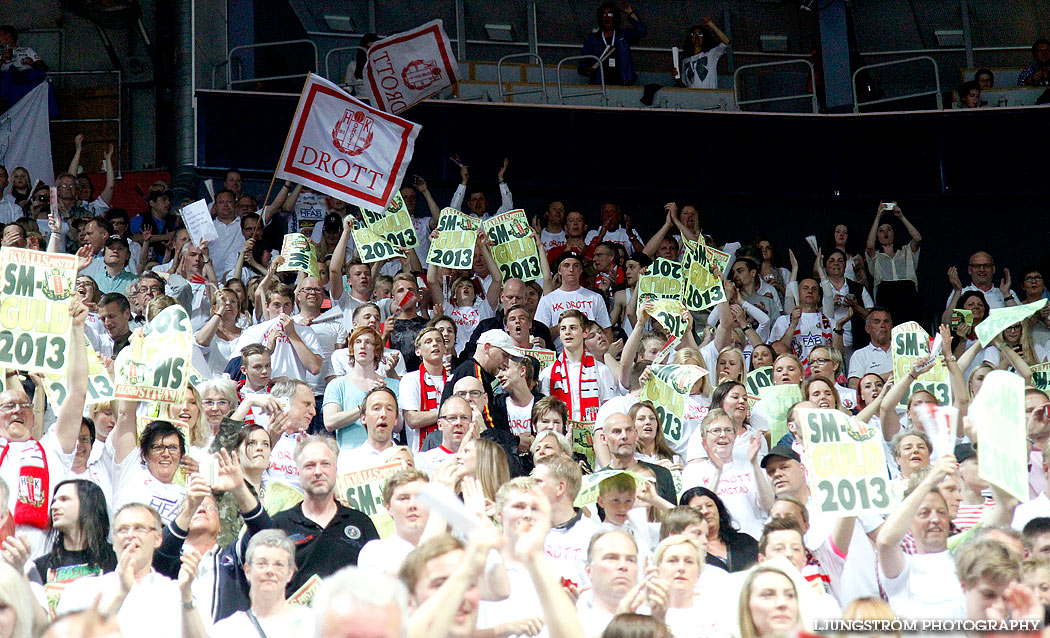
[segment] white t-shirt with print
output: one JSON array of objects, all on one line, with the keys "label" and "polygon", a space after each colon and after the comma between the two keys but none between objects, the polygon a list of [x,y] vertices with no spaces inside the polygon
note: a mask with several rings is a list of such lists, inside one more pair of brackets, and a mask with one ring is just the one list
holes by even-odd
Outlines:
[{"label": "white t-shirt with print", "polygon": [[[141,457],[140,451],[136,448],[120,463],[115,465],[114,486],[115,488],[113,510],[117,511],[125,504],[134,502],[148,504],[157,510],[165,524],[170,523],[177,515],[186,494],[186,487],[173,483],[164,483],[153,476],[145,466]],[[105,443],[112,448],[111,438]]]},{"label": "white t-shirt with print", "polygon": [[[271,332],[278,331],[271,359],[272,369],[272,379],[283,376],[303,380],[308,380],[310,374],[294,349],[289,338],[279,326],[279,318],[275,318],[253,326],[244,330],[232,350],[238,357],[242,349],[249,344],[254,343],[265,344]],[[296,325],[295,330],[303,342],[310,351],[320,354],[322,350],[321,345],[313,329],[308,326]]]},{"label": "white t-shirt with print", "polygon": [[567,243],[566,235],[564,230],[560,231],[557,233],[551,233],[544,228],[541,231],[541,243],[545,251],[549,252],[555,248],[565,246]]},{"label": "white t-shirt with print", "polygon": [[270,464],[266,472],[267,480],[281,483],[300,491],[302,489],[294,457],[294,453],[298,440],[295,435],[284,433],[271,450]]},{"label": "white t-shirt with print", "polygon": [[576,309],[603,328],[611,327],[611,322],[605,300],[602,296],[588,289],[582,287],[572,291],[566,291],[560,288],[542,296],[538,304],[535,319],[552,328],[556,326],[561,315],[565,310]]},{"label": "white t-shirt with print", "polygon": [[506,406],[508,417],[508,422],[511,433],[517,436],[526,433],[532,433],[531,421],[534,399],[530,399],[529,403],[523,407],[519,407],[508,395],[506,398]]},{"label": "white t-shirt with print", "polygon": [[474,332],[478,324],[483,320],[493,316],[493,310],[489,302],[478,296],[472,306],[456,307],[449,310],[448,315],[456,323],[456,334],[455,349],[457,355],[461,354],[465,346]]}]

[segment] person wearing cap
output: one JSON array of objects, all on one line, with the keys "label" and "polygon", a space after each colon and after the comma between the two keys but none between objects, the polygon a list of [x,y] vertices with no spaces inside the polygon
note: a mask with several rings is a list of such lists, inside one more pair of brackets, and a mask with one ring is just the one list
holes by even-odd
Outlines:
[{"label": "person wearing cap", "polygon": [[978,476],[978,463],[977,452],[971,443],[963,443],[955,446],[954,454],[959,465],[957,474],[961,489],[962,502],[959,504],[953,524],[960,532],[967,530],[979,524],[985,511],[995,504],[994,498],[985,495],[988,489],[988,483]]},{"label": "person wearing cap", "polygon": [[569,420],[592,423],[596,421],[600,404],[618,395],[616,379],[610,369],[585,351],[584,331],[585,317],[581,310],[569,309],[561,313],[558,325],[563,351],[553,364],[540,372],[541,393],[562,400],[569,407]]},{"label": "person wearing cap", "polygon": [[535,319],[549,326],[560,325],[561,314],[569,309],[577,310],[606,330],[607,337],[611,336],[611,322],[604,297],[596,292],[581,287],[581,281],[585,260],[581,252],[567,251],[560,255],[553,266],[560,281],[560,287],[542,296],[537,307]]},{"label": "person wearing cap", "polygon": [[[463,357],[470,357],[476,348],[478,338],[485,332],[492,329],[506,329],[513,339],[514,334],[508,325],[509,316],[513,307],[518,306],[524,308],[526,284],[518,277],[505,280],[499,294],[500,309],[491,317],[480,321],[474,331],[463,350]],[[519,339],[519,347],[540,347],[553,350],[554,346],[549,327],[530,317],[527,310],[523,318],[527,318],[527,332],[531,338],[529,346],[522,346]],[[543,345],[537,345],[538,340]]]},{"label": "person wearing cap", "polygon": [[484,387],[488,396],[489,412],[487,420],[491,420],[493,427],[507,429],[505,401],[505,393],[496,375],[512,357],[520,360],[524,355],[515,345],[511,337],[503,330],[494,329],[483,333],[479,339],[474,355],[457,366],[446,380],[442,395],[442,403],[452,396],[456,382],[463,377],[473,377],[479,379]]},{"label": "person wearing cap", "polygon": [[114,234],[106,240],[103,252],[103,268],[96,270],[92,276],[102,294],[117,292],[123,294],[127,289],[129,284],[136,281],[136,276],[126,269],[130,258],[130,250],[126,240]]},{"label": "person wearing cap", "polygon": [[149,209],[130,220],[130,229],[137,241],[141,240],[142,223],[150,217],[154,223],[155,231],[151,241],[158,242],[167,241],[175,225],[174,219],[169,219],[172,203],[174,199],[174,193],[164,185],[163,189],[157,189],[151,188],[147,198]]}]

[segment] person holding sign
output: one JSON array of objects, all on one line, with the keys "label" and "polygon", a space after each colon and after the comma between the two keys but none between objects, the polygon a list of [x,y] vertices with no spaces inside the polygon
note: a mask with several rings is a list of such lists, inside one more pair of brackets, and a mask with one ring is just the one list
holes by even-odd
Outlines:
[{"label": "person holding sign", "polygon": [[[13,513],[16,535],[26,535],[34,556],[43,553],[54,487],[65,478],[72,466],[81,427],[81,415],[84,409],[88,387],[88,367],[86,350],[83,346],[66,349],[67,396],[58,412],[56,423],[38,440],[33,433],[43,431],[43,423],[37,425],[32,403],[20,383],[0,393],[0,433],[3,437],[0,453],[0,477],[9,486],[7,503],[3,504],[7,511]],[[74,295],[67,306],[71,323],[70,344],[85,344],[84,326],[88,313],[87,308]]]},{"label": "person holding sign", "polygon": [[[890,513],[878,534],[877,549],[879,561],[879,578],[894,611],[900,618],[930,618],[961,619],[966,617],[965,599],[957,574],[955,562],[947,548],[950,521],[947,502],[936,486],[958,469],[954,456],[946,455],[937,461],[927,476],[909,491],[901,505]],[[910,530],[915,541],[917,553],[913,555],[904,552],[900,542]]]},{"label": "person holding sign", "polygon": [[764,437],[752,432],[748,447],[748,462],[741,462],[734,458],[735,443],[737,438],[737,427],[732,417],[719,407],[709,411],[701,424],[701,434],[708,457],[705,462],[690,462],[683,472],[682,482],[686,487],[702,486],[712,490],[725,502],[726,506],[740,524],[740,530],[754,537],[760,536],[762,523],[768,515],[774,499],[773,490],[760,464],[760,452]]},{"label": "person holding sign", "polygon": [[578,310],[569,309],[561,313],[558,328],[563,347],[562,355],[553,364],[542,371],[539,378],[542,393],[560,399],[568,405],[571,420],[592,422],[596,420],[600,404],[618,394],[616,381],[611,370],[585,351],[584,328],[585,315]]},{"label": "person holding sign", "polygon": [[112,454],[114,466],[114,500],[111,504],[115,510],[128,503],[144,503],[156,510],[166,525],[174,519],[186,494],[186,488],[175,482],[175,476],[186,453],[186,443],[183,431],[168,421],[155,420],[150,422],[138,437],[135,401],[120,401],[118,409],[118,416],[114,427],[107,439],[106,446]]}]

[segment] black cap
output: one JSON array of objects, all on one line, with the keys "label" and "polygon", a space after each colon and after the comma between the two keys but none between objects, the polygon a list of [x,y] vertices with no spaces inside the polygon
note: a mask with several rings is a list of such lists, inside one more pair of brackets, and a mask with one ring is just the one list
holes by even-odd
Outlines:
[{"label": "black cap", "polygon": [[954,455],[958,464],[968,459],[977,457],[977,452],[971,443],[963,443],[955,446],[954,451]]},{"label": "black cap", "polygon": [[113,245],[118,245],[122,246],[126,249],[129,249],[129,245],[126,239],[118,235],[110,235],[103,246],[107,248]]},{"label": "black cap", "polygon": [[586,262],[583,254],[577,251],[571,250],[566,250],[556,259],[552,269],[556,272],[560,267],[560,266],[565,260],[570,258],[578,260],[582,266],[586,264]]},{"label": "black cap", "polygon": [[801,463],[801,459],[798,453],[794,451],[791,447],[783,445],[777,445],[770,449],[767,455],[762,460],[760,464],[761,468],[765,469],[770,457],[775,456],[787,458]]}]

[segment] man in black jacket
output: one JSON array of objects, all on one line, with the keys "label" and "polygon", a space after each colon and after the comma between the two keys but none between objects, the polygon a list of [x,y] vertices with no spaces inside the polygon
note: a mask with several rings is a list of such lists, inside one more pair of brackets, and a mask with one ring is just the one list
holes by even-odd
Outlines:
[{"label": "man in black jacket", "polygon": [[[500,311],[493,316],[479,322],[464,348],[462,355],[465,359],[472,357],[476,349],[479,338],[487,331],[495,329],[505,330],[505,315],[512,306],[525,304],[525,283],[520,279],[512,278],[505,281],[500,296]],[[554,346],[549,327],[533,318],[531,325],[531,335],[543,340],[545,348],[553,350]]]}]

